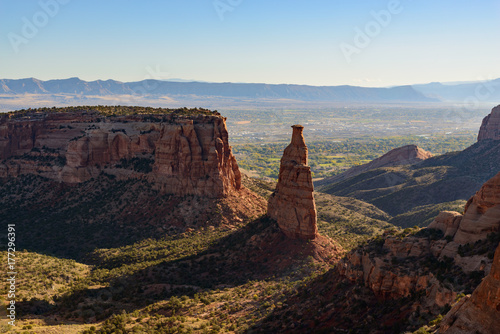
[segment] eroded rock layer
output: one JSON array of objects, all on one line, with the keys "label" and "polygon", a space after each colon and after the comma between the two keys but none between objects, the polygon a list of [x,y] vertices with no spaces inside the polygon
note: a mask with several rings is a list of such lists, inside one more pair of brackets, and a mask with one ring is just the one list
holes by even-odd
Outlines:
[{"label": "eroded rock layer", "polygon": [[478,136],[478,141],[490,139],[495,140],[500,140],[500,104],[492,109],[491,113],[483,119]]},{"label": "eroded rock layer", "polygon": [[500,317],[500,248],[497,248],[494,260],[492,251],[498,246],[497,238],[500,227],[500,173],[485,183],[482,187],[467,203],[464,214],[448,211],[442,211],[426,229],[407,229],[398,235],[389,231],[366,246],[354,250],[341,260],[337,267],[340,274],[353,282],[361,281],[379,297],[383,299],[396,299],[418,294],[422,296],[418,302],[435,315],[441,307],[452,304],[460,291],[472,291],[480,284],[472,278],[488,275],[466,303],[466,298],[457,305],[451,315],[447,316],[446,325],[442,330],[450,328],[450,333],[469,333],[477,322],[481,322],[480,333],[499,333],[499,323],[492,320]]},{"label": "eroded rock layer", "polygon": [[[470,198],[465,207],[464,214],[453,212],[441,212],[438,216],[428,227],[433,228],[443,231],[445,235],[453,238],[453,242],[447,247],[452,248],[456,248],[460,245],[471,243],[486,239],[488,234],[497,232],[500,228],[500,173],[486,182],[476,194]],[[451,253],[455,252],[451,249]]]},{"label": "eroded rock layer", "polygon": [[457,333],[472,333],[495,334],[500,333],[500,247],[498,247],[495,253],[493,265],[490,272],[473,293],[472,296],[463,298],[453,307],[443,320],[440,327],[440,333],[454,334]]},{"label": "eroded rock layer", "polygon": [[300,125],[294,125],[291,143],[287,147],[284,151],[281,161],[278,183],[274,192],[269,199],[268,210],[269,216],[277,221],[280,228],[286,235],[292,238],[303,239],[314,239],[317,235],[316,214],[316,210],[313,193],[313,186],[310,168],[307,164],[307,149],[302,132],[304,127]]},{"label": "eroded rock layer", "polygon": [[180,195],[200,195],[212,197],[224,196],[241,188],[241,178],[239,169],[228,142],[228,134],[224,118],[217,114],[210,115],[202,114],[190,116],[171,114],[112,116],[103,116],[99,112],[84,111],[80,112],[32,112],[23,116],[1,115],[0,123],[0,177],[15,177],[21,174],[35,174],[67,183],[80,183],[105,173],[117,178],[142,177],[146,178],[165,192]]}]

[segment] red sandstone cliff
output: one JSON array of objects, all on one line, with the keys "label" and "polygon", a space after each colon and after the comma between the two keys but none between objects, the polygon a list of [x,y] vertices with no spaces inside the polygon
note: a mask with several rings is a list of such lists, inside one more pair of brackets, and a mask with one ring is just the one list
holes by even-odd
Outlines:
[{"label": "red sandstone cliff", "polygon": [[471,297],[464,297],[451,309],[441,323],[439,333],[455,334],[462,333],[471,333],[496,334],[500,333],[500,247],[498,247],[495,253],[493,265],[489,274],[482,282],[473,293]]},{"label": "red sandstone cliff", "polygon": [[[464,215],[457,212],[442,211],[427,228],[405,237],[387,235],[379,240],[379,246],[358,249],[348,254],[337,267],[341,275],[354,282],[363,281],[379,298],[390,299],[406,297],[418,292],[423,294],[423,306],[436,312],[446,304],[452,304],[458,292],[442,282],[431,270],[424,270],[430,261],[436,263],[448,263],[467,275],[483,271],[491,276],[485,280],[472,300],[478,303],[489,303],[487,309],[500,311],[498,283],[499,257],[497,249],[493,266],[491,258],[485,253],[460,254],[459,248],[466,244],[474,245],[477,241],[486,241],[489,234],[498,232],[500,228],[500,173],[486,182],[483,186],[467,203]],[[440,238],[428,237],[434,235],[432,230],[441,230],[444,235]]]},{"label": "red sandstone cliff", "polygon": [[316,210],[313,193],[313,186],[310,168],[307,164],[307,149],[302,132],[304,127],[300,125],[294,125],[291,143],[287,147],[284,151],[281,161],[278,183],[274,192],[269,199],[268,208],[268,212],[269,216],[277,221],[280,228],[285,234],[291,238],[308,239],[314,239],[317,235],[316,214]]},{"label": "red sandstone cliff", "polygon": [[[79,183],[90,179],[104,172],[119,178],[138,177],[145,177],[165,192],[181,195],[193,194],[214,197],[224,196],[241,188],[241,178],[238,166],[229,146],[225,118],[217,115],[205,115],[185,116],[169,114],[115,116],[104,116],[96,112],[33,112],[21,117],[3,115],[0,119],[0,177],[17,176],[21,174],[35,174],[67,183]],[[142,168],[130,168],[135,164],[141,163]]]},{"label": "red sandstone cliff", "polygon": [[471,244],[481,240],[485,240],[490,233],[494,233],[500,230],[500,172],[498,174],[486,182],[481,188],[467,203],[465,207],[465,211],[463,215],[457,212],[441,212],[436,219],[427,227],[442,230],[451,241],[444,245],[442,251],[442,256],[447,256],[458,260],[460,256],[456,255],[460,245]]},{"label": "red sandstone cliff", "polygon": [[386,236],[380,251],[368,249],[359,249],[351,252],[342,260],[337,267],[341,275],[353,282],[361,281],[372,290],[375,295],[383,299],[393,299],[407,297],[418,292],[423,292],[425,308],[439,308],[453,301],[457,293],[447,288],[430,272],[425,272],[421,266],[421,262],[427,258],[439,258],[442,240],[431,240],[414,236],[403,238],[399,236]]},{"label": "red sandstone cliff", "polygon": [[500,140],[500,104],[492,109],[491,113],[483,119],[478,136],[478,141],[489,139]]}]

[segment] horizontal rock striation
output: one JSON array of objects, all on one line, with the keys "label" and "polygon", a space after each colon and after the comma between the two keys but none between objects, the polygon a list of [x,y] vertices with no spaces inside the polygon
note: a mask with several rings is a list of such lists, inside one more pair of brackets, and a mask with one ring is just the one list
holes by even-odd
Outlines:
[{"label": "horizontal rock striation", "polygon": [[313,239],[317,237],[316,212],[316,208],[313,193],[314,190],[310,168],[307,164],[307,149],[302,132],[304,127],[300,125],[294,125],[291,143],[287,147],[284,151],[280,166],[279,179],[275,190],[271,196],[268,203],[268,212],[269,216],[277,221],[280,228],[288,237],[296,239]]},{"label": "horizontal rock striation", "polygon": [[241,189],[241,175],[235,158],[228,143],[228,132],[223,118],[217,118],[206,122],[198,122],[196,118],[179,121],[175,124],[164,125],[161,129],[159,138],[156,144],[155,162],[153,170],[154,176],[164,190],[175,189],[191,194],[207,195],[220,194],[225,194],[229,191]]},{"label": "horizontal rock striation", "polygon": [[116,116],[105,116],[96,111],[76,112],[33,112],[17,117],[7,114],[0,116],[0,177],[15,177],[21,174],[36,174],[65,183],[78,183],[86,181],[103,173],[122,179],[131,177],[146,178],[164,192],[180,195],[199,195],[213,197],[221,197],[241,188],[241,177],[238,166],[229,146],[225,119],[219,115],[198,114],[189,116],[172,114],[147,114]]}]

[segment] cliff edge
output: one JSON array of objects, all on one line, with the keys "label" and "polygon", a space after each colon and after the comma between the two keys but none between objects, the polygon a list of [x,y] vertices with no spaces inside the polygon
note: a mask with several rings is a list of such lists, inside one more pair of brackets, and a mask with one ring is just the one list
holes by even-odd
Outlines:
[{"label": "cliff edge", "polygon": [[135,178],[145,178],[165,193],[214,197],[225,196],[241,188],[241,177],[238,166],[228,142],[228,134],[224,117],[217,113],[202,109],[190,110],[186,109],[172,110],[147,108],[146,113],[123,114],[109,113],[109,108],[121,107],[75,107],[60,109],[38,109],[2,115],[0,119],[0,177],[14,177],[24,174],[34,174],[65,183],[79,183],[87,181],[104,173],[120,179]]},{"label": "cliff edge", "polygon": [[489,139],[496,140],[500,140],[500,104],[492,109],[491,113],[484,118],[481,125],[477,140],[480,141]]}]

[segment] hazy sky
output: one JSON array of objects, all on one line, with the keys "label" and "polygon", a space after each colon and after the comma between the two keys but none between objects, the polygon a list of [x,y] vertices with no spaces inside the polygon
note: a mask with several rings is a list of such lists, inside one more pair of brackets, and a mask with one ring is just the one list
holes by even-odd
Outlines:
[{"label": "hazy sky", "polygon": [[297,0],[43,0],[0,0],[0,78],[18,78],[35,77],[44,80],[58,78],[79,77],[85,80],[110,79],[133,81],[149,78],[163,79],[176,78],[221,82],[253,82],[322,85],[341,85],[382,86],[417,83],[488,79],[500,77],[500,0],[467,1],[463,0],[403,0],[399,1]]}]

